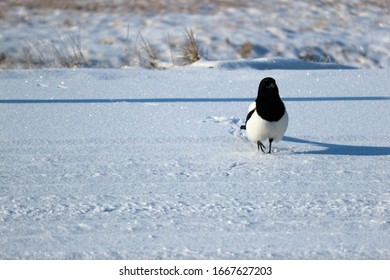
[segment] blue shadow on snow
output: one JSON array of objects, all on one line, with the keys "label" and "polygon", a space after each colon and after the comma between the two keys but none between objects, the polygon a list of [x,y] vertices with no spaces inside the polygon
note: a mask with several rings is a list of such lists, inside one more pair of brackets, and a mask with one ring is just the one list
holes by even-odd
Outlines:
[{"label": "blue shadow on snow", "polygon": [[[254,98],[140,98],[134,99],[130,98],[128,99],[6,99],[0,100],[0,104],[66,104],[89,103],[169,103],[186,103],[230,102],[253,102]],[[298,143],[315,145],[326,148],[325,150],[301,152],[304,154],[316,154],[339,155],[372,156],[377,156],[390,155],[390,147],[359,146],[325,143],[285,136],[282,140]],[[370,97],[298,97],[282,98],[286,102],[307,101],[371,101],[390,100],[390,97],[378,96],[372,96]]]},{"label": "blue shadow on snow", "polygon": [[334,155],[340,155],[361,156],[383,156],[390,155],[390,147],[361,146],[347,145],[336,144],[326,143],[308,140],[301,139],[287,136],[284,136],[283,139],[285,141],[297,143],[316,145],[326,149],[314,151],[298,152],[296,154],[311,154]]},{"label": "blue shadow on snow", "polygon": [[[4,99],[0,100],[0,104],[66,104],[89,103],[210,103],[233,102],[253,102],[255,98],[133,98],[118,98],[116,99]],[[390,97],[380,96],[371,96],[369,97],[291,97],[283,98],[284,101],[289,102],[294,102],[301,101],[299,102],[324,101],[369,101],[390,100]]]}]

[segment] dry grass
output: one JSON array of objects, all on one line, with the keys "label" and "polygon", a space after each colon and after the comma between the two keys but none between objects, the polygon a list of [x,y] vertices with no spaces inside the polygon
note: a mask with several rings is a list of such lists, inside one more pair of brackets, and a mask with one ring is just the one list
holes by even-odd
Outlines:
[{"label": "dry grass", "polygon": [[200,45],[196,39],[194,34],[192,30],[190,29],[185,29],[185,39],[183,43],[179,44],[179,56],[177,62],[177,64],[182,65],[188,65],[193,63],[201,59],[201,50]]},{"label": "dry grass", "polygon": [[226,7],[232,7],[245,6],[246,4],[242,2],[238,3],[234,0],[165,0],[167,1],[155,0],[132,1],[126,0],[107,1],[91,0],[87,1],[71,0],[64,1],[48,0],[5,0],[6,7],[19,6],[23,6],[32,9],[56,9],[67,10],[88,11],[92,12],[115,11],[140,13],[141,12],[153,12],[157,13],[178,12],[195,13],[200,12],[202,8],[206,4],[220,5]]},{"label": "dry grass", "polygon": [[[22,49],[22,57],[16,58],[8,57],[4,54],[0,54],[0,66],[3,68],[11,68],[11,66],[19,64],[24,68],[36,69],[37,68],[68,68],[84,66],[88,67],[88,63],[82,51],[80,34],[74,34],[68,33],[62,36],[56,32],[56,40],[41,39],[33,41],[26,41]],[[167,62],[162,59],[162,56],[152,42],[147,39],[139,32],[137,38],[134,51],[130,50],[129,26],[128,28],[125,51],[124,66],[134,66],[152,69],[166,69],[176,65],[181,66],[189,65],[201,59],[202,53],[199,42],[191,29],[185,29],[184,36],[184,40],[177,41],[174,44],[168,34],[168,40],[171,53],[171,62]]]},{"label": "dry grass", "polygon": [[[253,7],[257,8],[274,7],[280,5],[288,5],[288,1],[283,0],[265,1],[261,1],[251,0],[247,1],[225,0],[145,0],[141,1],[131,0],[120,0],[110,1],[90,0],[86,1],[72,0],[61,1],[55,0],[2,0],[0,4],[0,15],[10,7],[19,6],[23,6],[32,9],[54,9],[99,12],[107,12],[114,11],[140,13],[148,12],[161,13],[177,12],[192,13],[203,13],[205,5],[210,4],[223,8],[236,7]],[[322,0],[320,6],[332,6],[336,7],[340,5],[354,5],[363,9],[367,6],[375,6],[385,10],[390,14],[390,6],[388,0],[365,0],[352,3],[348,0]]]},{"label": "dry grass", "polygon": [[65,67],[69,68],[82,66],[86,64],[86,60],[82,52],[80,36],[75,36],[71,34],[67,34],[63,36],[57,34],[59,39],[58,42],[54,42],[46,40],[28,41],[24,47],[23,54],[24,52],[24,64],[29,68],[58,67]]},{"label": "dry grass", "polygon": [[[148,0],[141,1],[129,0],[102,1],[94,0],[81,1],[77,0],[58,1],[54,0],[1,0],[0,5],[0,19],[7,20],[7,10],[12,7],[23,6],[29,9],[45,9],[49,12],[54,9],[99,12],[116,12],[141,14],[147,12],[163,13],[168,12],[197,13],[206,11],[206,13],[220,12],[229,7],[253,7],[265,10],[272,8],[277,5],[289,6],[290,1],[276,0],[272,2],[251,0],[247,1],[225,0]],[[0,53],[0,68],[10,68],[20,65],[31,68],[44,67],[63,67],[88,66],[82,51],[80,36],[68,35],[58,36],[58,39],[49,41],[44,39],[26,42],[22,52]],[[168,63],[162,61],[160,52],[152,43],[140,34],[137,39],[135,49],[130,39],[128,30],[123,63],[127,65],[135,65],[147,68],[166,68]],[[200,59],[204,52],[191,29],[184,31],[184,39],[173,40],[168,36],[168,42],[171,52],[171,65],[185,65],[190,64]],[[365,9],[368,5],[379,7],[389,12],[389,0],[365,0],[361,1],[335,0],[322,0],[321,3],[324,7],[328,6],[353,5],[353,8]],[[255,45],[248,41],[236,49],[241,58],[250,57],[254,50]],[[331,61],[329,56],[319,56],[314,52],[302,53],[300,58],[306,60],[317,60]],[[34,11],[29,11],[32,17]],[[319,29],[324,29],[320,25]],[[216,5],[217,9],[213,10]]]},{"label": "dry grass", "polygon": [[253,45],[250,41],[246,41],[238,50],[238,54],[242,57],[240,58],[248,58],[251,54],[253,50]]},{"label": "dry grass", "polygon": [[157,69],[161,68],[160,63],[159,55],[157,50],[151,42],[143,37],[141,33],[139,33],[138,36],[136,50],[137,55],[138,59],[139,60],[135,62],[140,66],[143,67],[150,69],[157,68]]},{"label": "dry grass", "polygon": [[[184,36],[184,41],[176,43],[174,43],[168,33],[168,42],[171,54],[171,63],[164,62],[156,47],[140,33],[138,35],[135,53],[136,53],[136,57],[129,65],[139,66],[150,69],[166,69],[171,67],[175,65],[182,66],[188,65],[193,63],[201,59],[201,49],[198,42],[195,37],[194,32],[190,29],[185,29]],[[124,51],[126,52],[125,56],[128,56],[128,48]]]}]

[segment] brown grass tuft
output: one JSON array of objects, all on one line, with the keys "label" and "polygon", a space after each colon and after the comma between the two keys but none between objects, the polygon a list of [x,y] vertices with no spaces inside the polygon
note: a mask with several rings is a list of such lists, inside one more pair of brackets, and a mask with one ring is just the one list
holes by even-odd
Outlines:
[{"label": "brown grass tuft", "polygon": [[144,67],[150,69],[156,69],[160,68],[159,64],[160,58],[159,60],[159,55],[156,49],[151,43],[151,42],[143,37],[141,33],[138,34],[137,43],[137,47],[136,51],[138,59],[137,64],[138,62],[139,66]]},{"label": "brown grass tuft", "polygon": [[57,34],[59,39],[58,42],[54,42],[46,40],[40,40],[32,42],[31,41],[27,41],[23,51],[24,53],[24,63],[29,68],[65,67],[69,68],[83,66],[87,63],[81,49],[81,43],[80,36],[75,36],[71,34],[67,34],[63,36]]},{"label": "brown grass tuft", "polygon": [[179,46],[179,51],[180,53],[177,62],[177,64],[182,65],[188,65],[193,63],[201,59],[201,55],[200,46],[194,35],[193,31],[190,29],[185,29],[185,41],[181,44]]}]

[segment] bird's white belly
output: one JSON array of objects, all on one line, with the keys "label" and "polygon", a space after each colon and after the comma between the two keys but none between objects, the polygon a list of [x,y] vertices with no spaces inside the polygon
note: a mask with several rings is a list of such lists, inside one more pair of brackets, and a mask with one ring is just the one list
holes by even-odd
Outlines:
[{"label": "bird's white belly", "polygon": [[247,137],[251,142],[263,141],[267,139],[272,139],[276,142],[281,140],[287,128],[288,124],[288,115],[286,110],[285,113],[279,121],[275,122],[271,122],[264,120],[255,112],[253,114],[246,124]]}]

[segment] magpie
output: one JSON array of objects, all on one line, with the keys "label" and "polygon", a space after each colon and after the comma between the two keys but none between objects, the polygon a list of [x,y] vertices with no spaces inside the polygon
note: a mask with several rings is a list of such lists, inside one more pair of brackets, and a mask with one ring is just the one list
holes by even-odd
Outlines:
[{"label": "magpie", "polygon": [[245,124],[241,126],[241,129],[246,130],[248,139],[253,142],[257,143],[258,150],[261,150],[265,154],[265,147],[262,142],[268,139],[269,141],[269,149],[268,153],[271,153],[271,147],[273,141],[277,142],[281,140],[288,126],[288,115],[284,104],[279,95],[279,91],[275,80],[268,76],[261,81],[258,89],[258,93],[256,101],[250,104]]}]

